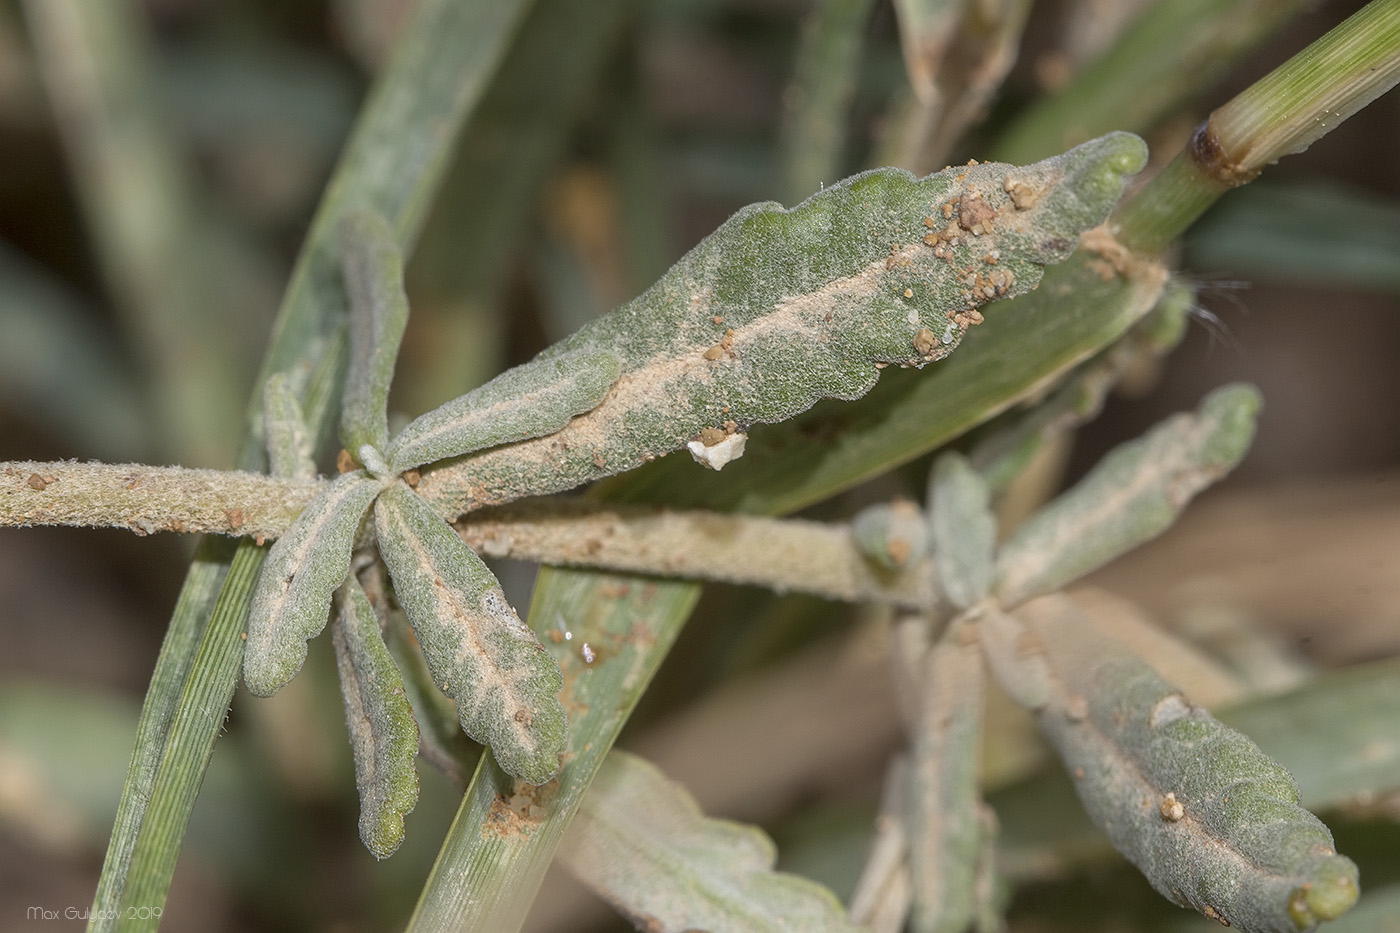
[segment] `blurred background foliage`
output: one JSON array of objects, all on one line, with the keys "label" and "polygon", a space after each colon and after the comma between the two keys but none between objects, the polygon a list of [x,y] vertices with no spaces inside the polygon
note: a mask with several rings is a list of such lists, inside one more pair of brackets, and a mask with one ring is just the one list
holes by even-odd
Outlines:
[{"label": "blurred background foliage", "polygon": [[[408,0],[135,0],[140,29],[97,38],[124,81],[97,89],[122,101],[124,147],[96,153],[64,125],[82,108],[82,75],[53,66],[38,46],[35,7],[3,0],[0,20],[0,459],[92,458],[229,467],[243,431],[242,414],[283,284],[323,184]],[[1391,93],[1253,186],[1228,195],[1184,241],[1181,278],[1199,287],[1200,308],[1181,348],[1150,372],[1139,372],[1043,474],[1046,487],[1074,479],[1106,449],[1229,380],[1254,381],[1267,399],[1257,442],[1242,466],[1162,540],[1109,566],[1092,581],[1132,600],[1256,695],[1315,687],[1302,706],[1351,686],[1333,709],[1340,722],[1367,705],[1395,709],[1393,656],[1400,655],[1400,374],[1400,98]],[[391,405],[407,417],[461,393],[640,291],[692,244],[745,203],[800,195],[902,151],[893,129],[915,105],[890,2],[848,3],[860,65],[845,121],[827,131],[836,165],[805,162],[790,128],[803,112],[792,82],[810,0],[538,0],[471,124],[408,270],[413,309]],[[847,898],[865,857],[887,757],[901,740],[873,611],[713,585],[622,740],[689,786],[709,814],[762,822],[778,840],[783,867],[811,874]],[[86,909],[101,862],[145,686],[192,541],[112,531],[36,529],[0,531],[0,878],[0,928],[12,928],[30,906]],[[390,929],[410,908],[460,795],[453,782],[427,766],[404,848],[378,865],[356,838],[356,797],[328,645],[313,643],[307,674],[270,701],[237,699],[194,818],[168,907],[167,929]],[[1014,728],[987,752],[1012,877],[1031,882],[1012,905],[1013,930],[1210,929],[1211,923],[1166,906],[1076,823],[1071,800],[1050,781],[1025,789],[1040,760]],[[968,112],[969,129],[942,146],[946,162],[993,156],[1017,121],[1103,54],[1143,0],[1043,0],[1030,7],[1021,48],[1000,91]],[[1175,153],[1202,115],[1362,5],[1341,1],[1304,4],[1275,29],[1239,56],[1176,62],[1171,95],[1189,103],[1133,118],[1159,159]],[[1336,929],[1382,929],[1387,883],[1400,885],[1396,797],[1400,749],[1393,740],[1334,751],[1375,767],[1348,792],[1318,791],[1343,849],[1359,861],[1367,901]],[[566,878],[550,877],[529,927],[536,930],[612,929],[608,911]],[[868,501],[919,493],[927,461],[870,483],[817,513],[844,516]],[[1284,744],[1296,721],[1263,716],[1245,730]],[[533,569],[507,562],[500,572],[520,605]],[[1039,158],[1080,140],[1067,137],[1040,151],[1019,140],[1017,159]]]}]

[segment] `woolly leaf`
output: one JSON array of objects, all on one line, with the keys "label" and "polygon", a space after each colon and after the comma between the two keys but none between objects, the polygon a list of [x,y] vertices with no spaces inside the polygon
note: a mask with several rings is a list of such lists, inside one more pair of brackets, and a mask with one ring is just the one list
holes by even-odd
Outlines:
[{"label": "woolly leaf", "polygon": [[249,613],[244,678],[250,692],[268,697],[295,676],[305,661],[307,640],[320,632],[327,622],[332,595],[348,574],[355,535],[370,504],[381,487],[361,470],[339,476],[316,495],[269,552],[258,577]]},{"label": "woolly leaf", "polygon": [[557,772],[566,729],[564,710],[558,698],[563,681],[558,666],[508,604],[495,576],[428,505],[400,480],[382,492],[374,507],[380,553],[391,574],[396,594],[414,630],[435,682],[457,700],[459,721],[472,739],[490,746],[502,770],[535,784],[545,783]]},{"label": "woolly leaf", "polygon": [[966,930],[977,909],[977,870],[986,835],[978,782],[983,705],[984,667],[975,642],[962,643],[965,630],[956,625],[928,650],[918,670],[920,676],[913,720],[905,820],[910,876],[913,889],[912,930],[939,933]]},{"label": "woolly leaf", "polygon": [[582,350],[546,360],[537,360],[506,372],[477,389],[413,420],[395,439],[388,452],[391,470],[399,472],[430,462],[512,442],[546,436],[558,431],[573,417],[597,407],[622,370],[617,356],[611,351]]},{"label": "woolly leaf", "polygon": [[1172,416],[1138,439],[1116,447],[1083,480],[1028,519],[1002,547],[997,563],[996,595],[1004,606],[1013,606],[1033,596],[1055,590],[1164,531],[1197,493],[1229,472],[1248,450],[1261,400],[1256,388],[1233,384],[1209,394],[1195,413]]},{"label": "woolly leaf", "polygon": [[341,219],[340,238],[343,277],[350,304],[350,351],[342,404],[341,440],[346,449],[356,454],[364,444],[382,451],[388,442],[387,401],[397,355],[410,310],[403,286],[403,261],[397,237],[383,216],[367,209],[349,212]]},{"label": "woolly leaf", "polygon": [[934,467],[929,494],[929,517],[935,556],[944,590],[950,600],[958,609],[965,609],[985,598],[990,588],[994,572],[994,552],[996,541],[996,520],[990,509],[990,495],[986,482],[969,465],[965,457],[955,452],[940,456]]},{"label": "woolly leaf", "polygon": [[1050,695],[1038,723],[1065,763],[1087,812],[1113,843],[1166,898],[1247,933],[1296,933],[1347,911],[1358,897],[1357,866],[1335,852],[1331,833],[1316,817],[1299,806],[1297,786],[1287,772],[1244,735],[1224,725],[1159,678],[1150,667],[1089,624],[1069,598],[1051,595],[1024,605],[1014,614],[1031,632],[1053,675]]},{"label": "woolly leaf", "polygon": [[642,758],[614,750],[606,758],[575,819],[561,855],[570,870],[641,929],[667,933],[695,930],[755,930],[809,933],[854,933],[861,929],[847,919],[839,901],[829,891],[806,878],[774,871],[775,851],[771,840],[757,827],[705,817],[689,792]]},{"label": "woolly leaf", "polygon": [[271,473],[273,476],[297,479],[313,479],[316,474],[312,442],[303,412],[286,374],[276,373],[269,377],[265,384],[263,393],[264,429]]},{"label": "woolly leaf", "polygon": [[856,399],[872,389],[884,364],[923,365],[951,354],[991,299],[1024,293],[1040,281],[1044,265],[1068,257],[1085,228],[1100,222],[1120,194],[1125,175],[1141,167],[1146,151],[1138,138],[1117,133],[1024,169],[997,163],[957,167],[919,179],[895,168],[866,172],[829,187],[789,210],[769,202],[745,207],[686,255],[647,292],[541,354],[528,367],[583,350],[612,351],[626,368],[600,405],[553,436],[479,454],[424,475],[419,491],[450,512],[560,490],[635,467],[703,436],[791,418],[823,398]]},{"label": "woolly leaf", "polygon": [[404,815],[412,811],[418,799],[419,782],[414,761],[419,748],[419,732],[401,675],[381,635],[379,621],[367,595],[352,573],[335,593],[336,614],[332,632],[349,735],[355,762],[356,783],[361,803],[359,830],[364,845],[378,858],[386,858],[397,849],[404,837]]}]

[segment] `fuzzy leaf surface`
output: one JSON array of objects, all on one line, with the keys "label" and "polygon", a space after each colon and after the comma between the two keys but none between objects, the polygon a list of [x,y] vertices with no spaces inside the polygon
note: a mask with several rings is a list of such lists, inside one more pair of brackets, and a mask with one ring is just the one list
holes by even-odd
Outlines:
[{"label": "fuzzy leaf surface", "polygon": [[269,377],[264,386],[263,402],[265,435],[271,475],[299,479],[313,479],[316,474],[312,448],[313,444],[303,411],[287,375],[283,373],[276,373]]},{"label": "fuzzy leaf surface", "polygon": [[961,645],[957,629],[931,646],[919,667],[920,678],[912,734],[905,821],[910,877],[914,893],[911,927],[917,933],[954,933],[968,929],[975,915],[978,858],[985,843],[978,779],[983,713],[984,669],[976,642]]},{"label": "fuzzy leaf surface", "polygon": [[608,351],[624,362],[623,373],[599,406],[549,437],[483,453],[426,475],[418,490],[450,512],[568,488],[634,467],[683,446],[706,429],[779,422],[800,413],[822,398],[855,399],[872,389],[884,364],[923,365],[951,354],[991,299],[1023,293],[1039,282],[1045,265],[1068,257],[1083,230],[1101,221],[1120,193],[1125,175],[1141,167],[1145,149],[1136,137],[1118,133],[1024,169],[997,163],[958,167],[919,179],[897,169],[881,169],[851,177],[788,209],[769,202],[745,207],[687,254],[644,294],[539,355],[527,368],[579,351]]},{"label": "fuzzy leaf surface", "polygon": [[307,654],[306,641],[320,632],[327,622],[332,595],[348,574],[355,535],[364,516],[381,485],[360,470],[338,476],[311,501],[288,530],[270,549],[259,575],[249,614],[244,677],[248,689],[258,696],[270,696],[299,672]]},{"label": "fuzzy leaf surface", "polygon": [[388,452],[391,469],[398,472],[438,460],[491,447],[554,434],[573,417],[597,407],[622,370],[615,353],[585,349],[546,360],[537,360],[506,372],[477,389],[413,420],[395,439]]},{"label": "fuzzy leaf surface", "polygon": [[348,730],[354,757],[357,788],[361,804],[359,827],[361,839],[370,852],[382,860],[397,850],[404,837],[404,816],[416,806],[420,786],[415,763],[419,745],[419,730],[409,702],[401,674],[384,641],[373,605],[352,573],[335,593],[336,620],[331,627]]},{"label": "fuzzy leaf surface", "polygon": [[[1297,933],[1346,912],[1359,896],[1356,864],[1336,853],[1330,832],[1316,817],[1298,805],[1298,789],[1289,774],[1244,735],[1224,725],[1157,676],[1149,666],[1088,623],[1068,597],[1049,596],[1027,604],[1014,614],[1031,631],[1053,674],[1051,696],[1039,715],[1039,726],[1060,755],[1089,816],[1165,898],[1248,933]],[[1171,802],[1180,804],[1180,811],[1168,817]]]},{"label": "fuzzy leaf surface", "polygon": [[343,279],[350,304],[350,349],[342,404],[341,442],[352,454],[366,444],[382,451],[388,442],[387,401],[397,356],[410,309],[403,285],[403,259],[396,233],[381,214],[367,210],[348,211],[339,224]]},{"label": "fuzzy leaf surface", "polygon": [[987,484],[962,455],[954,452],[939,457],[934,466],[929,495],[929,518],[936,560],[945,592],[952,603],[960,609],[965,609],[982,600],[989,592],[994,574],[994,553],[996,542],[996,520],[990,508],[990,494]]},{"label": "fuzzy leaf surface", "polygon": [[1013,606],[1036,595],[1052,592],[1165,530],[1196,494],[1228,473],[1244,455],[1252,439],[1261,399],[1256,388],[1233,384],[1209,394],[1195,413],[1174,415],[1140,437],[1113,449],[1083,480],[1028,519],[1002,547],[997,563],[996,593],[1003,606]]},{"label": "fuzzy leaf surface", "polygon": [[459,721],[472,739],[490,746],[502,770],[535,784],[545,784],[557,771],[566,732],[565,713],[558,697],[563,682],[559,667],[509,605],[494,575],[427,503],[400,481],[386,489],[375,503],[375,521],[381,555],[390,572],[399,602],[409,618],[435,682],[457,700]]},{"label": "fuzzy leaf surface", "polygon": [[642,929],[671,933],[693,930],[756,930],[810,933],[855,933],[862,929],[848,920],[840,903],[830,891],[804,877],[773,871],[776,852],[770,839],[757,827],[705,817],[688,791],[642,758],[622,752],[610,752],[579,810],[561,855],[572,872]]}]

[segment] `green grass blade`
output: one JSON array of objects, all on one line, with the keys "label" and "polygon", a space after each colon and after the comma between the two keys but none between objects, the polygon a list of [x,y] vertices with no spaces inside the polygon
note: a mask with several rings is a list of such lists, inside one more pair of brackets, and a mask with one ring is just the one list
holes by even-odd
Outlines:
[{"label": "green grass blade", "polygon": [[1305,3],[1299,0],[1176,0],[1151,4],[1103,55],[1077,75],[1069,86],[1032,104],[1001,134],[990,150],[996,158],[1019,161],[1039,158],[1114,129],[1145,133],[1219,78],[1231,63],[1279,28]]},{"label": "green grass blade", "polygon": [[[557,780],[539,789],[511,777],[484,757],[449,832],[408,927],[410,931],[456,930],[495,933],[517,929],[566,829],[610,747],[669,649],[699,595],[699,585],[544,568],[537,582],[529,619],[565,673],[562,701],[570,716],[568,740]],[[573,637],[556,641],[547,634],[560,631],[561,624]]]},{"label": "green grass blade", "polygon": [[[333,424],[332,405],[326,403],[325,385],[339,385],[343,364],[337,354],[331,366],[318,366],[341,333],[344,295],[336,266],[335,221],[350,203],[373,207],[392,221],[405,246],[410,245],[443,172],[457,129],[479,96],[528,3],[520,0],[465,5],[447,0],[422,0],[356,129],[302,249],[258,384],[274,372],[293,372],[306,365],[318,368],[305,405],[312,436],[324,437]],[[91,930],[113,929],[125,906],[159,907],[173,872],[179,845],[141,845],[138,858],[133,853],[139,834],[171,838],[172,829],[183,830],[194,795],[178,793],[174,783],[155,779],[168,742],[166,729],[185,681],[218,694],[232,690],[238,669],[188,667],[211,609],[195,597],[208,589],[219,571],[194,569],[188,577],[180,602],[191,610],[174,616],[148,695],[127,782],[93,906]],[[216,616],[245,619],[256,577],[245,573],[220,593]],[[264,462],[262,430],[256,426],[245,440],[240,466],[252,470]],[[250,418],[261,425],[261,392],[250,402]],[[131,900],[134,889],[160,892],[157,899]],[[217,732],[206,735],[211,745]]]},{"label": "green grass blade", "polygon": [[[242,601],[225,597],[253,585],[266,553],[248,538],[240,542],[185,678],[161,741],[138,747],[137,755],[156,747],[160,749],[159,764],[149,788],[149,800],[131,852],[125,884],[117,891],[119,906],[105,916],[94,912],[88,928],[127,931],[156,930],[160,915],[146,909],[164,905],[183,838],[218,734],[222,731],[244,652],[242,634],[245,618]],[[104,865],[103,882],[109,877]]]}]

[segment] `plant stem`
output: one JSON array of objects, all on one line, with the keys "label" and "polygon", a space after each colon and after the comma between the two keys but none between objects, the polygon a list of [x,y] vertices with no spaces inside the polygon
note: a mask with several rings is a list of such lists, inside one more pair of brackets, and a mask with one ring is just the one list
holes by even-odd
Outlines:
[{"label": "plant stem", "polygon": [[129,464],[18,461],[0,464],[0,526],[67,525],[126,528],[140,535],[163,531],[239,535],[271,539],[280,536],[320,488],[323,481],[286,479],[239,471],[198,470]]},{"label": "plant stem", "polygon": [[1115,216],[1120,240],[1134,250],[1157,253],[1178,237],[1224,192],[1252,180],[1265,166],[1286,155],[1299,152],[1400,81],[1400,0],[1376,0],[1211,114],[1194,135],[1190,144],[1157,178],[1123,206]]},{"label": "plant stem", "polygon": [[[335,228],[339,215],[351,205],[376,210],[390,220],[405,247],[413,241],[443,173],[459,127],[479,97],[528,3],[524,0],[463,4],[445,0],[421,0],[355,129],[302,248],[249,410],[253,427],[245,439],[240,465],[253,470],[264,462],[261,425],[262,385],[270,374],[312,368],[315,373],[303,404],[312,436],[324,437],[334,422],[336,392],[326,393],[327,385],[339,385],[343,368],[344,293],[339,278]],[[199,641],[210,611],[193,597],[208,588],[210,571],[191,570],[180,601],[192,610],[174,615],[138,727],[139,744],[135,748],[88,929],[114,930],[126,907],[152,908],[164,903],[179,847],[157,841],[181,836],[203,772],[202,764],[167,779],[163,768],[168,740],[162,725],[174,705],[178,717],[196,697],[226,697],[232,694],[237,665],[197,664],[186,674],[190,645]],[[223,588],[211,617],[243,623],[256,575],[244,573]],[[198,759],[205,764],[217,729],[201,736],[206,745]],[[148,899],[136,903],[123,895],[126,888],[139,888]],[[228,704],[206,713],[221,722]],[[241,656],[242,641],[232,647]]]},{"label": "plant stem", "polygon": [[473,549],[483,554],[553,564],[765,586],[780,592],[803,592],[838,600],[888,602],[914,609],[927,609],[939,600],[939,586],[931,561],[923,560],[900,573],[881,572],[859,549],[847,525],[707,512],[677,512],[583,502],[550,502],[546,508],[510,507],[459,523],[459,533]]},{"label": "plant stem", "polygon": [[1216,80],[1230,63],[1280,27],[1303,3],[1299,0],[1176,0],[1152,4],[1105,53],[1073,78],[1061,91],[1044,96],[1028,107],[998,138],[990,151],[996,159],[1017,162],[1035,159],[1116,128],[1144,133]]}]

